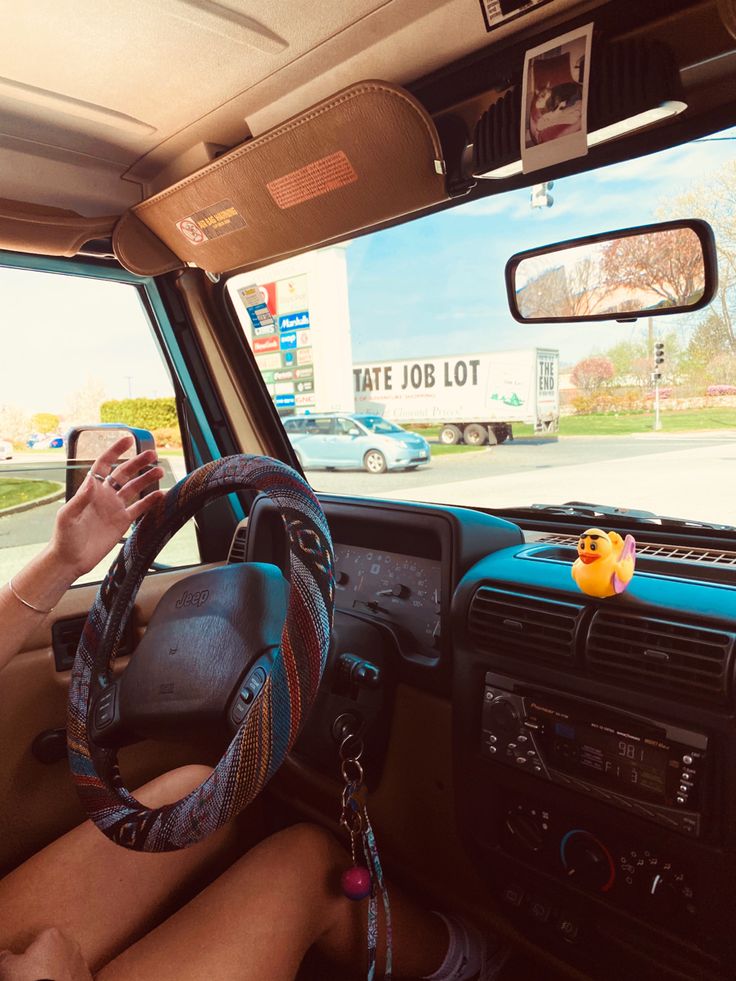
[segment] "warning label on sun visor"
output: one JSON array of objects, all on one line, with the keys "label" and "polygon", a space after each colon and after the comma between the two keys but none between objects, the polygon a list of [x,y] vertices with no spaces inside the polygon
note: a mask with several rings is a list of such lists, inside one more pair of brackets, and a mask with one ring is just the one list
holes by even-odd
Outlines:
[{"label": "warning label on sun visor", "polygon": [[226,198],[209,207],[201,210],[176,222],[176,226],[181,233],[191,244],[198,245],[245,227],[246,223],[232,202]]},{"label": "warning label on sun visor", "polygon": [[479,0],[485,22],[486,30],[490,32],[495,28],[514,20],[533,10],[550,2],[550,0]]},{"label": "warning label on sun visor", "polygon": [[320,196],[357,181],[358,176],[344,151],[338,151],[289,173],[266,184],[268,191],[279,208],[286,209]]}]

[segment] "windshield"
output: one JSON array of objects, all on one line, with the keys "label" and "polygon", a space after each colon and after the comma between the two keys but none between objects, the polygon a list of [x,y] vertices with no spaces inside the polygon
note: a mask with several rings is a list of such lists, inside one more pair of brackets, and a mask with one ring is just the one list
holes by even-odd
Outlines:
[{"label": "windshield", "polygon": [[391,433],[399,433],[405,431],[401,427],[379,416],[369,416],[361,415],[356,417],[362,425],[372,432],[380,434]]},{"label": "windshield", "polygon": [[[299,444],[299,460],[316,490],[497,509],[581,501],[729,525],[736,524],[733,490],[736,458],[736,130],[729,130],[662,152],[545,184],[496,195],[231,278],[227,286],[268,388],[281,415],[368,412],[361,420],[376,432],[396,424],[427,439],[429,454],[373,448],[347,436],[305,438]],[[509,314],[504,285],[505,262],[514,252],[579,236],[681,217],[701,217],[712,225],[717,242],[720,284],[714,303],[699,312],[641,319],[635,323],[519,324]],[[250,298],[254,283],[263,306],[260,320]]]}]

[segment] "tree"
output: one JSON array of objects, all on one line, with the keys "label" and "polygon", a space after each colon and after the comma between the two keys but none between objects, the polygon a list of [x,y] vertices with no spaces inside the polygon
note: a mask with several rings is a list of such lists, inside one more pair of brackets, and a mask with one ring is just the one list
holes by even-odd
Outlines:
[{"label": "tree", "polygon": [[662,204],[658,211],[660,217],[698,217],[708,221],[715,233],[718,258],[719,286],[713,305],[717,310],[725,329],[726,344],[731,353],[736,354],[736,162],[730,162],[695,186],[688,192]]},{"label": "tree", "polygon": [[106,396],[104,385],[99,379],[88,378],[83,387],[72,393],[68,402],[66,418],[69,425],[75,425],[96,424],[100,422],[100,407]]},{"label": "tree", "polygon": [[44,434],[58,432],[60,425],[60,419],[58,415],[46,412],[39,412],[32,416],[30,422],[32,429],[36,432]]},{"label": "tree", "polygon": [[[617,294],[615,308],[619,310],[653,307],[666,307],[692,304],[704,294],[704,270],[699,240],[691,229],[672,229],[643,235],[633,235],[613,240],[605,245],[602,252],[601,267],[604,280],[612,294]],[[623,299],[626,293],[634,294],[628,299]]]},{"label": "tree", "polygon": [[620,341],[605,352],[605,356],[613,365],[615,382],[619,385],[636,385],[640,386],[648,384],[652,368],[651,359],[648,355],[646,339],[636,340],[632,339]]},{"label": "tree", "polygon": [[0,405],[0,437],[12,440],[18,442],[24,440],[28,433],[29,427],[29,421],[27,416],[22,409],[12,405]]},{"label": "tree", "polygon": [[702,385],[715,384],[733,384],[736,377],[736,353],[731,349],[728,326],[718,312],[711,308],[706,317],[694,328],[682,360],[682,370],[692,381]]},{"label": "tree", "polygon": [[605,300],[609,291],[601,281],[597,262],[585,256],[575,262],[545,270],[532,279],[528,280],[525,286],[517,292],[517,301],[523,316],[544,319],[550,317],[576,317],[602,312],[601,305]]},{"label": "tree", "polygon": [[571,373],[571,379],[574,385],[586,392],[593,393],[597,391],[613,378],[615,373],[614,365],[607,357],[599,356],[592,356],[582,360],[576,364]]}]

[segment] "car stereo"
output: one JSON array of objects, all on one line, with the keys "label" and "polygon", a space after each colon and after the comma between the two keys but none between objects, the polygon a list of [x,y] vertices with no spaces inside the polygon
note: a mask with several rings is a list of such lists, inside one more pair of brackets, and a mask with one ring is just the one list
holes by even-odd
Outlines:
[{"label": "car stereo", "polygon": [[694,837],[701,834],[703,790],[702,786],[708,746],[707,736],[644,717],[631,715],[606,707],[560,695],[536,691],[512,679],[486,672],[482,714],[482,754],[506,765],[524,770],[540,779],[562,785]]}]

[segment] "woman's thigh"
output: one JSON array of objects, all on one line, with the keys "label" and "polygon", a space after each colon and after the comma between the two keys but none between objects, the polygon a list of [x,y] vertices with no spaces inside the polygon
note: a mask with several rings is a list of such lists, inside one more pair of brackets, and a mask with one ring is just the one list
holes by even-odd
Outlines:
[{"label": "woman's thigh", "polygon": [[[88,964],[93,971],[136,940],[153,924],[159,922],[184,900],[182,895],[195,877],[225,846],[233,832],[225,828],[205,842],[177,853],[145,854],[130,851],[112,843],[88,821],[46,847],[0,881],[0,947],[18,951],[25,948],[37,932],[48,927],[57,927],[76,939]],[[186,766],[162,775],[136,791],[136,797],[150,807],[178,800],[201,782],[210,771],[204,766]]]},{"label": "woman's thigh", "polygon": [[329,835],[314,826],[299,825],[279,833],[260,843],[179,911],[95,975],[98,981],[246,981],[292,981],[306,952],[335,921],[345,900],[339,893],[339,871],[345,856]]}]

